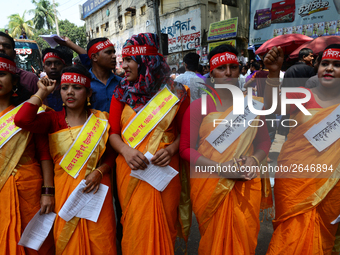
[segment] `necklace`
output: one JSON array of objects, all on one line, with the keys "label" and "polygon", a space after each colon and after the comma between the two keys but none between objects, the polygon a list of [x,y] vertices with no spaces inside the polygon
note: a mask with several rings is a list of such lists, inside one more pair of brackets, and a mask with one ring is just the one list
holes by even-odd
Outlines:
[{"label": "necklace", "polygon": [[[72,143],[74,143],[75,140],[73,136],[71,131],[71,127],[68,121],[67,116],[66,114],[65,119],[65,120],[67,124],[71,139],[72,139]],[[88,114],[86,109],[86,121],[88,118]]]}]

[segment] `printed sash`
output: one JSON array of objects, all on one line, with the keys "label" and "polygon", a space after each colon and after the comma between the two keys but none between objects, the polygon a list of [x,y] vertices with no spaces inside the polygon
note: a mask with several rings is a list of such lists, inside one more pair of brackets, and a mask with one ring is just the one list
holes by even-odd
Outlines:
[{"label": "printed sash", "polygon": [[340,106],[338,106],[334,111],[317,124],[313,125],[304,135],[313,146],[320,152],[327,148],[335,142],[340,138]]},{"label": "printed sash", "polygon": [[[21,107],[22,107],[23,103],[21,104],[10,111],[8,112],[0,118],[0,149],[15,135],[20,131],[23,130],[14,124],[14,120],[15,116]],[[44,108],[39,107],[38,113],[44,112]]]},{"label": "printed sash", "polygon": [[59,164],[66,172],[74,178],[77,178],[79,172],[87,162],[90,157],[97,146],[102,137],[106,130],[108,125],[108,121],[97,118],[94,114],[91,114],[87,121],[85,123],[71,146],[64,156]]},{"label": "printed sash", "polygon": [[[243,115],[237,115],[233,114],[233,111],[228,114],[226,118],[218,120],[220,124],[214,129],[206,139],[216,150],[222,154],[238,137],[242,135],[242,134],[248,127],[248,125],[254,127],[263,126],[258,124],[252,124],[257,116],[255,113],[250,112],[248,104],[247,95],[244,100],[246,107]],[[263,103],[253,99],[252,103],[255,109],[260,110],[263,108]]]},{"label": "printed sash", "polygon": [[123,136],[129,145],[134,148],[144,140],[144,139],[155,127],[168,113],[179,100],[166,86],[154,96],[138,113],[131,121],[127,127],[123,130]]}]

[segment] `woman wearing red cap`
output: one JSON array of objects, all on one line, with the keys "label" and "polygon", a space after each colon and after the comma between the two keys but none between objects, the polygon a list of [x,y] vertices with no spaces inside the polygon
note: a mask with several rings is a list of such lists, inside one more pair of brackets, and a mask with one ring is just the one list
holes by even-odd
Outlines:
[{"label": "woman wearing red cap", "polygon": [[85,179],[84,193],[97,192],[101,184],[106,184],[109,188],[97,222],[93,222],[84,218],[74,217],[67,222],[57,214],[54,225],[54,236],[56,247],[56,254],[116,254],[115,233],[115,223],[110,184],[109,172],[113,164],[112,157],[106,157],[104,153],[108,136],[109,127],[107,122],[108,114],[89,108],[92,91],[90,87],[91,76],[84,67],[78,65],[63,69],[61,80],[61,95],[64,105],[64,110],[59,112],[48,112],[37,115],[37,109],[44,99],[54,90],[55,81],[42,78],[38,83],[39,90],[20,110],[15,118],[16,125],[35,133],[49,133],[50,152],[54,162],[55,186],[55,211],[58,213],[67,199],[80,182]]},{"label": "woman wearing red cap", "polygon": [[[260,178],[256,178],[256,173],[261,162],[265,159],[270,147],[270,140],[264,118],[251,113],[242,93],[238,88],[239,66],[237,58],[238,53],[235,48],[229,45],[220,45],[212,50],[209,54],[211,82],[214,83],[216,89],[210,88],[215,96],[194,100],[185,113],[181,131],[180,156],[191,164],[190,179],[190,195],[195,213],[199,226],[201,237],[198,254],[203,255],[255,254],[258,233],[260,228],[259,217],[261,201],[264,209],[271,206],[270,195],[270,186],[267,179],[263,179],[263,184],[268,186],[269,190],[262,190]],[[244,108],[244,114],[236,114],[233,105],[236,100],[241,103],[240,107]],[[256,109],[262,109],[261,98],[253,97],[252,104],[257,105]],[[206,104],[206,114],[202,114],[202,102]],[[231,90],[239,92],[238,98],[234,98]],[[222,86],[229,83],[229,89],[217,86]],[[262,202],[260,194],[264,194]]]},{"label": "woman wearing red cap", "polygon": [[[13,59],[4,54],[0,54],[0,163],[0,254],[11,254],[16,255],[29,254],[33,255],[42,254],[46,255],[53,253],[54,244],[52,238],[47,238],[41,248],[37,251],[18,245],[22,233],[29,222],[37,212],[41,209],[41,213],[49,213],[53,208],[54,198],[48,194],[43,194],[46,189],[45,185],[53,185],[53,176],[48,180],[48,173],[43,169],[45,175],[43,180],[40,166],[36,158],[39,155],[39,160],[49,159],[48,146],[43,139],[37,137],[29,132],[22,130],[15,126],[14,121],[14,116],[18,110],[22,107],[22,102],[29,99],[29,93],[19,82],[20,77],[16,75],[16,65]],[[38,155],[34,155],[36,150]]]},{"label": "woman wearing red cap", "polygon": [[[339,198],[340,190],[340,159],[339,154],[340,142],[339,138],[340,122],[340,44],[328,45],[324,52],[318,70],[319,85],[311,89],[303,88],[296,88],[302,92],[287,93],[287,98],[303,101],[298,108],[295,104],[288,104],[285,109],[295,121],[296,126],[291,128],[286,142],[284,143],[277,161],[281,168],[291,169],[291,171],[284,171],[276,173],[274,190],[275,198],[275,209],[274,232],[267,253],[272,255],[281,254],[339,254],[339,222],[332,222],[340,215],[340,202]],[[265,105],[268,110],[272,106],[273,89],[278,95],[279,77],[279,72],[284,59],[283,49],[275,47],[268,52],[264,61],[269,73],[265,90]],[[276,113],[281,114],[281,101],[279,96]]]},{"label": "woman wearing red cap", "polygon": [[[118,193],[123,213],[121,220],[123,227],[122,250],[124,255],[132,254],[165,255],[174,254],[174,245],[177,233],[176,224],[178,216],[177,212],[180,200],[181,186],[179,175],[175,176],[163,191],[159,191],[146,182],[130,176],[133,170],[143,170],[150,164],[163,167],[168,165],[179,171],[179,158],[178,151],[180,126],[183,114],[189,102],[184,86],[173,81],[168,77],[171,71],[163,56],[158,53],[159,42],[157,35],[146,33],[132,36],[124,45],[122,52],[123,58],[123,65],[126,75],[117,87],[111,102],[110,115],[110,143],[119,154],[116,161],[117,165],[117,181]],[[150,161],[143,155],[149,151],[153,156]],[[189,220],[191,215],[187,215]]]}]

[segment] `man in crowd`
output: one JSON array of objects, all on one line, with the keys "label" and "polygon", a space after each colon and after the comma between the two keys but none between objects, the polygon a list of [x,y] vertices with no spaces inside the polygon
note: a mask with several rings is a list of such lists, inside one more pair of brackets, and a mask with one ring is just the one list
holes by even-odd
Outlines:
[{"label": "man in crowd", "polygon": [[299,87],[303,86],[304,87],[307,80],[315,74],[315,72],[313,68],[313,59],[314,59],[312,50],[307,48],[304,48],[300,50],[299,55],[299,61],[289,68],[287,70],[285,73],[284,78],[282,83],[282,87]]},{"label": "man in crowd", "polygon": [[48,95],[47,100],[47,105],[56,111],[62,111],[62,101],[60,93],[61,72],[64,67],[72,65],[72,54],[69,49],[63,46],[59,46],[54,49],[50,48],[43,49],[43,66],[44,70],[49,78],[58,81],[54,91]]},{"label": "man in crowd", "polygon": [[22,35],[20,35],[19,39],[28,39],[27,34],[26,36],[26,32],[22,32]]},{"label": "man in crowd", "polygon": [[176,77],[175,81],[183,84],[188,86],[190,89],[191,97],[191,101],[193,101],[201,97],[202,91],[204,91],[200,88],[205,88],[204,84],[204,80],[198,77],[195,72],[198,70],[199,60],[199,55],[195,53],[189,53],[185,55],[183,60],[185,64],[184,64],[186,72]]},{"label": "man in crowd", "polygon": [[[34,94],[36,93],[38,89],[37,87],[37,83],[39,79],[34,73],[30,72],[20,69],[17,66],[16,71],[16,72],[20,77],[20,82],[30,93]],[[14,59],[16,55],[15,48],[15,43],[12,37],[6,33],[2,32],[0,32],[0,53],[1,53],[5,54]]]},{"label": "man in crowd", "polygon": [[92,68],[89,70],[91,74],[92,78],[91,83],[91,87],[94,93],[94,99],[93,108],[103,111],[109,112],[112,95],[114,90],[122,78],[114,74],[111,70],[115,70],[116,64],[116,58],[114,45],[106,38],[97,38],[90,41],[87,46],[87,55],[91,60]]}]

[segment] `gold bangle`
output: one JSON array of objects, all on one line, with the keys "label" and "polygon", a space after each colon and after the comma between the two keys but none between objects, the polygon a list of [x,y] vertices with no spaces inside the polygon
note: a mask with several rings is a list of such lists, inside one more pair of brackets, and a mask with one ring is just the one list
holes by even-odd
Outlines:
[{"label": "gold bangle", "polygon": [[239,170],[239,165],[236,159],[237,158],[233,158],[233,166],[235,166],[236,170],[239,171],[240,169]]},{"label": "gold bangle", "polygon": [[43,105],[43,101],[40,96],[39,96],[35,94],[30,97],[33,98],[31,97],[36,97],[40,100],[41,104],[42,105]]},{"label": "gold bangle", "polygon": [[103,179],[103,172],[101,170],[97,169],[94,170],[97,170],[101,175]]},{"label": "gold bangle", "polygon": [[249,157],[253,158],[256,162],[257,164],[257,166],[260,166],[260,163],[258,159],[253,155]]}]

